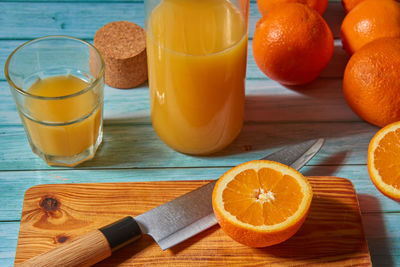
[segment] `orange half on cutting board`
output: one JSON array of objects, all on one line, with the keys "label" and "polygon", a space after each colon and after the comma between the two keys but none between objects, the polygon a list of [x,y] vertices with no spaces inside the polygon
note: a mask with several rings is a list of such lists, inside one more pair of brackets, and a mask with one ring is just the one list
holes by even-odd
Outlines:
[{"label": "orange half on cutting board", "polygon": [[370,142],[368,152],[368,171],[371,179],[375,186],[385,195],[395,200],[400,201],[400,160],[399,162],[400,154],[400,121],[388,125],[377,132]]},{"label": "orange half on cutting board", "polygon": [[221,227],[225,233],[238,242],[251,247],[263,247],[281,243],[295,234],[299,229],[307,216],[313,195],[311,186],[302,174],[290,167],[277,162],[262,160],[256,160],[241,164],[226,172],[217,182],[213,191],[212,200],[215,215]]}]

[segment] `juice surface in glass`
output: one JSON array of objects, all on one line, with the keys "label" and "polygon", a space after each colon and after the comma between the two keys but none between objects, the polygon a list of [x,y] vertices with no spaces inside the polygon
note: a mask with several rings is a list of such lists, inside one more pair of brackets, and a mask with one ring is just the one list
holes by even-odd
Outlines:
[{"label": "juice surface in glass", "polygon": [[[26,110],[29,110],[30,114],[20,113],[23,120],[34,150],[38,150],[42,153],[48,156],[69,157],[79,154],[90,148],[95,146],[101,132],[101,123],[102,103],[98,103],[98,97],[94,95],[94,91],[88,91],[77,96],[55,100],[40,101],[40,99],[25,99]],[[89,83],[72,75],[66,76],[55,76],[39,80],[30,87],[27,92],[33,95],[43,97],[60,97],[74,94],[83,90],[89,86]]]},{"label": "juice surface in glass", "polygon": [[229,0],[163,0],[154,9],[147,19],[147,49],[148,59],[151,114],[153,126],[160,138],[168,145],[178,151],[191,154],[208,154],[220,150],[232,142],[240,132],[243,123],[244,103],[244,86],[246,69],[247,49],[247,19]]}]

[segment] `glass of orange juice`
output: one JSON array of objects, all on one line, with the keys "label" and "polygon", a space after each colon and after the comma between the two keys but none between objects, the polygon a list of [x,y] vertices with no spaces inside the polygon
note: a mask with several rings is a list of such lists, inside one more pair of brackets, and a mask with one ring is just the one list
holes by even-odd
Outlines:
[{"label": "glass of orange juice", "polygon": [[151,116],[153,126],[157,134],[167,145],[180,152],[191,154],[208,154],[221,150],[232,142],[237,136],[241,130],[243,122],[248,32],[248,0],[145,0],[147,47]]},{"label": "glass of orange juice", "polygon": [[33,152],[42,158],[48,165],[63,166],[74,166],[93,157],[102,140],[102,123],[104,76],[104,63],[102,57],[95,47],[84,41],[69,36],[49,36],[30,41],[17,48],[9,57],[5,66],[5,74],[7,79],[26,133]]}]

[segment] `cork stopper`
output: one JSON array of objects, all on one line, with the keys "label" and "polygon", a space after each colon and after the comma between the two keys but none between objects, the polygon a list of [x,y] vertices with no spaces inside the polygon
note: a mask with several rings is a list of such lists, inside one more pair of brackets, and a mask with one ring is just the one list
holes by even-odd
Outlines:
[{"label": "cork stopper", "polygon": [[134,23],[127,21],[116,21],[107,24],[100,28],[96,33],[94,37],[94,46],[99,50],[103,57],[105,62],[105,83],[112,87],[124,89],[138,86],[147,80],[147,65],[145,32],[142,28]]}]

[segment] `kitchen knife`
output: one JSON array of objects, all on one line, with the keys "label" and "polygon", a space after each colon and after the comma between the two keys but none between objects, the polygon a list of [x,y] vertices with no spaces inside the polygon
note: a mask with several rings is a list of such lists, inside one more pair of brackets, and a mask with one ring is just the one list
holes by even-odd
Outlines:
[{"label": "kitchen knife", "polygon": [[[67,244],[58,247],[28,260],[18,266],[90,266],[110,256],[113,252],[126,245],[140,238],[143,234],[147,234],[153,237],[153,238],[163,250],[167,249],[216,224],[217,222],[213,212],[211,195],[216,181],[213,181],[201,187],[133,218],[129,216],[111,224],[90,232],[78,238]],[[286,147],[262,159],[281,162],[296,169],[300,169],[317,153],[324,143],[324,139],[317,139]]]}]

